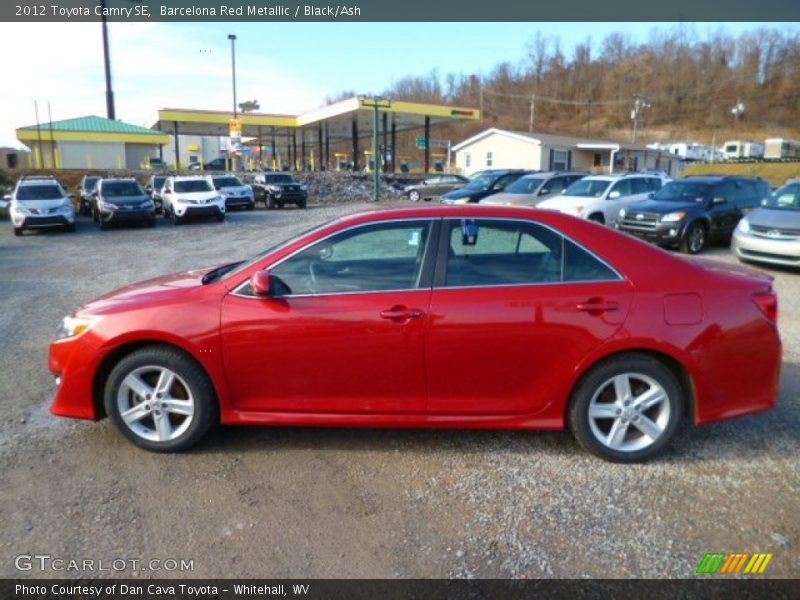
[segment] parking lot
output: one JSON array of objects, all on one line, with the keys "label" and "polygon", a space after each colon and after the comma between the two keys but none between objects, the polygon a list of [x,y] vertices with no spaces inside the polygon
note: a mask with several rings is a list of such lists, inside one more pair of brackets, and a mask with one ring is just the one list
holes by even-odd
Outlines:
[{"label": "parking lot", "polygon": [[[765,577],[796,577],[800,568],[800,290],[800,273],[771,268],[780,299],[780,327],[785,348],[779,407],[768,413],[695,429],[686,423],[667,455],[645,465],[610,465],[582,451],[568,432],[431,431],[227,427],[187,454],[157,456],[134,448],[106,422],[92,423],[59,419],[48,414],[54,383],[47,367],[47,347],[61,318],[80,304],[124,284],[166,273],[245,257],[328,219],[375,205],[353,204],[295,209],[230,213],[224,223],[202,222],[176,227],[160,218],[157,227],[102,231],[82,216],[76,233],[38,232],[15,238],[8,220],[0,222],[0,324],[3,367],[0,373],[0,486],[0,576],[53,576],[53,572],[16,572],[13,557],[33,553],[94,559],[193,559],[195,577],[229,577],[259,574],[265,577],[691,577],[706,552],[774,552]],[[727,247],[707,249],[706,255],[734,262]],[[141,577],[187,574],[124,571],[123,575]]]}]

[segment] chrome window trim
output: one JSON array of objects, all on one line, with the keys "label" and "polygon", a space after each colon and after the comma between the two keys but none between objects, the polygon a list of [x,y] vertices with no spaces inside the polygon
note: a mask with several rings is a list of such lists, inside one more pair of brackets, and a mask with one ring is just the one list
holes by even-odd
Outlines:
[{"label": "chrome window trim", "polygon": [[[468,217],[447,216],[445,217],[419,217],[403,219],[394,219],[383,221],[376,221],[354,225],[327,235],[296,250],[268,267],[272,268],[317,243],[324,241],[337,234],[368,225],[387,223],[426,221],[442,220],[443,223],[447,221],[459,221],[467,219],[513,222],[538,225],[557,235],[563,240],[569,241],[608,268],[616,275],[617,279],[581,280],[564,281],[476,285],[464,286],[438,286],[385,290],[376,290],[341,292],[332,292],[313,294],[289,294],[276,297],[282,299],[295,298],[337,296],[420,291],[467,289],[502,288],[602,283],[625,282],[626,278],[613,266],[586,247],[548,224],[533,220],[516,217],[492,217],[488,216]],[[263,299],[262,297],[241,293],[242,289],[249,286],[249,278],[234,288],[230,294],[238,297],[257,300]],[[427,240],[426,254],[431,250]],[[562,253],[562,262],[566,254]]]}]

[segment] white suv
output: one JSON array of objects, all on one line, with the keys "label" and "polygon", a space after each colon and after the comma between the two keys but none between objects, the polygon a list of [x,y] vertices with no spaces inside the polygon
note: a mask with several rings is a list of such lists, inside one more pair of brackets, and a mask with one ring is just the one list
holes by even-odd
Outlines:
[{"label": "white suv", "polygon": [[12,194],[8,197],[9,203],[9,214],[16,236],[20,236],[25,229],[48,228],[59,227],[71,232],[75,232],[75,212],[72,202],[73,194],[68,194],[54,177],[35,176],[23,177],[18,181]]},{"label": "white suv", "polygon": [[202,217],[216,217],[218,221],[223,221],[225,217],[225,198],[216,190],[207,177],[199,176],[170,176],[164,182],[161,194],[163,205],[163,214],[165,218],[172,218],[173,222],[177,225],[189,218]]},{"label": "white suv", "polygon": [[556,210],[560,212],[600,222],[612,226],[616,221],[620,209],[647,198],[661,188],[664,181],[660,175],[634,174],[614,174],[589,176],[572,184],[560,195],[546,200],[538,205],[538,208]]}]

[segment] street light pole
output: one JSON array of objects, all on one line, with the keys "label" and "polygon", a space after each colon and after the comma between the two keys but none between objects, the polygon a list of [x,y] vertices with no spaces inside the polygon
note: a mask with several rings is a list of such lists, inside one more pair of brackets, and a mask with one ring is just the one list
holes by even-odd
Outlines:
[{"label": "street light pole", "polygon": [[[231,41],[232,79],[233,105],[233,119],[236,120],[238,116],[237,107],[236,76],[235,47],[235,42],[238,37],[234,34],[228,34],[227,38]],[[231,136],[230,143],[230,158],[229,162],[231,171],[235,171],[234,164],[234,155],[233,140]]]},{"label": "street light pole", "polygon": [[392,100],[378,96],[371,97],[359,96],[362,107],[373,108],[373,158],[374,202],[380,201],[380,175],[382,159],[379,155],[381,154],[379,137],[380,131],[380,108],[390,108],[392,104]]},{"label": "street light pole", "polygon": [[106,0],[100,0],[104,61],[105,78],[106,88],[106,99],[107,117],[115,121],[115,109],[114,98],[111,79],[111,71],[109,49],[109,43],[106,12]]}]

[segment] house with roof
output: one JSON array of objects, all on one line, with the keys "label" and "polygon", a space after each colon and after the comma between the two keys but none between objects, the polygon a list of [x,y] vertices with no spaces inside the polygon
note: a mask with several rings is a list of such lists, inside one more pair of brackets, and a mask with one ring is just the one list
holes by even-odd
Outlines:
[{"label": "house with roof", "polygon": [[638,171],[648,169],[662,170],[672,176],[677,175],[679,158],[666,151],[649,148],[643,145],[607,140],[504,130],[492,127],[451,147],[456,154],[455,163],[460,172],[468,174],[487,169],[519,168],[543,171],[573,170],[599,172],[613,172]]},{"label": "house with roof", "polygon": [[31,149],[30,165],[20,165],[38,168],[113,169],[139,169],[148,164],[150,158],[159,157],[162,146],[170,141],[170,137],[163,132],[93,115],[26,126],[16,129],[16,138]]}]

